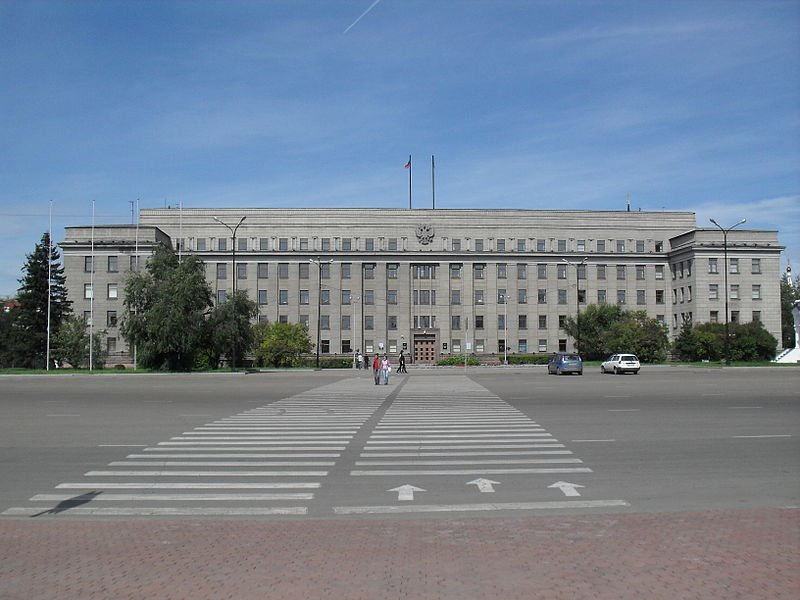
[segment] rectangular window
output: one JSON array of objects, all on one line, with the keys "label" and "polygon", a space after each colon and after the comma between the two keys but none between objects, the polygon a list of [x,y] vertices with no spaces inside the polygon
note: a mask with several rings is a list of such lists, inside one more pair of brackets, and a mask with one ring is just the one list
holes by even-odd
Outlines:
[{"label": "rectangular window", "polygon": [[544,239],[537,239],[536,244],[536,248],[537,252],[545,252],[546,250],[546,240]]},{"label": "rectangular window", "polygon": [[118,283],[109,283],[107,286],[107,299],[118,299]]},{"label": "rectangular window", "polygon": [[107,271],[112,273],[114,272],[118,272],[118,256],[107,256]]},{"label": "rectangular window", "polygon": [[349,305],[351,302],[351,294],[349,289],[342,289],[341,292],[341,304],[344,305]]},{"label": "rectangular window", "polygon": [[731,317],[730,321],[733,323],[738,323],[740,320],[740,311],[736,310],[732,311],[731,312]]},{"label": "rectangular window", "polygon": [[321,250],[324,251],[329,252],[331,249],[331,239],[327,237],[323,237],[322,239],[321,237]]},{"label": "rectangular window", "polygon": [[140,257],[135,255],[130,257],[130,270],[133,271],[139,271]]},{"label": "rectangular window", "polygon": [[547,328],[547,316],[545,315],[539,315],[538,318],[538,328],[541,330],[546,330]]},{"label": "rectangular window", "polygon": [[527,329],[527,315],[518,315],[518,329],[523,330]]},{"label": "rectangular window", "polygon": [[375,297],[374,290],[369,289],[365,289],[367,290],[364,290],[364,304],[367,305],[374,305],[375,301]]},{"label": "rectangular window", "polygon": [[207,247],[206,246],[207,242],[206,238],[197,238],[196,241],[196,250],[199,251],[206,251]]},{"label": "rectangular window", "polygon": [[216,263],[216,278],[219,280],[223,280],[227,279],[227,263]]},{"label": "rectangular window", "polygon": [[320,344],[320,348],[321,354],[329,354],[330,352],[330,340],[328,339],[322,339]]},{"label": "rectangular window", "polygon": [[664,265],[656,265],[655,268],[655,279],[658,280],[663,280],[664,278]]},{"label": "rectangular window", "polygon": [[473,278],[476,280],[483,280],[485,271],[485,264],[473,264]]},{"label": "rectangular window", "polygon": [[709,299],[712,300],[717,300],[719,297],[719,290],[718,292],[719,285],[717,284],[709,284]]},{"label": "rectangular window", "polygon": [[461,279],[462,264],[458,264],[450,263],[450,279]]},{"label": "rectangular window", "polygon": [[507,303],[508,299],[507,290],[504,288],[498,288],[497,301],[498,304],[503,304]]},{"label": "rectangular window", "polygon": [[526,304],[527,302],[527,290],[523,288],[521,288],[517,290],[517,303],[520,304]]},{"label": "rectangular window", "polygon": [[729,273],[732,274],[738,274],[739,272],[739,259],[737,258],[731,258],[729,261]]},{"label": "rectangular window", "polygon": [[321,279],[331,279],[331,266],[330,262],[320,263],[320,269],[319,267],[320,274]]},{"label": "rectangular window", "polygon": [[559,315],[558,318],[559,325],[559,329],[563,329],[566,325],[567,316],[565,315]]},{"label": "rectangular window", "polygon": [[264,305],[268,304],[268,291],[264,289],[259,289],[257,293],[258,295],[258,304],[260,305]]},{"label": "rectangular window", "polygon": [[342,238],[341,241],[341,247],[342,251],[351,251],[352,249],[352,238]]},{"label": "rectangular window", "polygon": [[739,299],[739,285],[737,284],[731,284],[730,287],[730,299]]},{"label": "rectangular window", "polygon": [[584,289],[578,289],[577,291],[578,299],[578,303],[581,304],[585,304],[586,302],[586,290]]},{"label": "rectangular window", "polygon": [[663,252],[663,250],[664,246],[663,241],[656,241],[655,244],[654,248],[655,252],[659,253]]},{"label": "rectangular window", "polygon": [[107,311],[107,327],[116,327],[117,325],[117,311]]},{"label": "rectangular window", "polygon": [[[310,263],[298,263],[299,271],[299,279],[310,279]],[[288,269],[288,264],[287,267]]]},{"label": "rectangular window", "polygon": [[598,264],[597,267],[597,279],[600,280],[605,280],[606,278],[606,269],[607,265],[603,264]]},{"label": "rectangular window", "polygon": [[345,280],[346,279],[350,279],[351,277],[351,263],[342,263],[340,267],[341,271],[341,279]]},{"label": "rectangular window", "polygon": [[451,290],[451,295],[450,304],[453,305],[460,305],[461,303],[461,291],[459,290]]},{"label": "rectangular window", "polygon": [[504,263],[501,263],[497,264],[497,278],[500,279],[506,279],[507,277],[507,265]]},{"label": "rectangular window", "polygon": [[309,249],[309,239],[307,238],[300,238],[299,241],[299,249],[302,251],[308,251]]},{"label": "rectangular window", "polygon": [[374,279],[375,271],[375,264],[363,264],[363,271],[364,279]]},{"label": "rectangular window", "polygon": [[483,353],[484,351],[485,344],[485,340],[483,339],[476,339],[475,342],[475,349],[476,353]]},{"label": "rectangular window", "polygon": [[645,265],[636,265],[636,279],[639,280],[645,280]]},{"label": "rectangular window", "polygon": [[484,304],[484,290],[474,290],[474,302],[476,305],[480,305]]},{"label": "rectangular window", "polygon": [[621,305],[627,304],[626,303],[626,290],[618,290],[617,293],[617,303]]},{"label": "rectangular window", "polygon": [[461,319],[459,315],[451,315],[451,330],[460,330],[461,328]]},{"label": "rectangular window", "polygon": [[577,241],[577,251],[580,252],[585,252],[586,250],[586,240],[580,239],[578,240]]},{"label": "rectangular window", "polygon": [[93,272],[93,257],[91,256],[88,256],[84,257],[84,272]]},{"label": "rectangular window", "polygon": [[267,238],[261,237],[263,238],[259,238],[259,250],[262,251],[268,251],[269,249],[269,238]]},{"label": "rectangular window", "polygon": [[506,249],[506,240],[504,239],[496,239],[496,250],[499,252],[504,252]]},{"label": "rectangular window", "polygon": [[365,250],[370,252],[375,250],[375,247],[374,238],[365,238]]},{"label": "rectangular window", "polygon": [[639,253],[643,253],[645,250],[645,244],[644,240],[636,240],[636,252]]},{"label": "rectangular window", "polygon": [[521,239],[517,239],[516,246],[516,248],[518,252],[522,252],[526,251],[526,239],[522,238]]},{"label": "rectangular window", "polygon": [[476,316],[475,317],[475,328],[478,329],[483,329],[484,327],[484,316],[480,315]]},{"label": "rectangular window", "polygon": [[712,323],[718,323],[719,321],[719,311],[715,310],[711,310],[709,314],[709,322]]},{"label": "rectangular window", "polygon": [[547,340],[545,339],[539,339],[538,342],[538,352],[542,353],[546,353],[547,351]]},{"label": "rectangular window", "polygon": [[394,305],[398,304],[398,291],[393,289],[389,289],[388,291],[387,289],[387,304]]},{"label": "rectangular window", "polygon": [[344,354],[350,354],[353,352],[351,342],[350,340],[341,340],[341,353]]},{"label": "rectangular window", "polygon": [[557,278],[560,279],[566,279],[567,277],[567,265],[562,263],[557,265]]},{"label": "rectangular window", "polygon": [[279,238],[279,251],[288,251],[289,249],[289,242],[288,238]]},{"label": "rectangular window", "polygon": [[567,290],[565,289],[558,289],[558,304],[563,305],[567,304]]},{"label": "rectangular window", "polygon": [[753,284],[751,290],[751,296],[752,300],[761,300],[761,285],[759,284]]},{"label": "rectangular window", "polygon": [[751,273],[754,274],[760,274],[761,272],[761,259],[757,258],[753,258],[751,262]]},{"label": "rectangular window", "polygon": [[547,293],[546,289],[541,289],[541,288],[537,290],[537,303],[540,304],[546,304],[547,302]]},{"label": "rectangular window", "polygon": [[626,265],[617,265],[616,268],[616,279],[619,280],[625,280],[626,278]]},{"label": "rectangular window", "polygon": [[586,280],[586,273],[587,265],[583,264],[578,264],[576,268],[577,270],[577,279],[580,280]]},{"label": "rectangular window", "polygon": [[322,289],[320,293],[320,304],[323,305],[329,305],[330,303],[330,290],[326,289]]},{"label": "rectangular window", "polygon": [[761,311],[752,311],[752,319],[750,319],[754,322],[761,322]]},{"label": "rectangular window", "polygon": [[108,337],[106,340],[106,348],[107,354],[111,354],[117,352],[117,339],[114,337]]},{"label": "rectangular window", "polygon": [[597,252],[605,252],[606,250],[606,241],[604,240],[597,240],[596,245]]},{"label": "rectangular window", "polygon": [[474,240],[474,250],[477,252],[483,252],[484,250],[484,239],[479,238]]},{"label": "rectangular window", "polygon": [[282,305],[288,305],[288,300],[289,294],[288,290],[283,289],[285,290],[279,290],[279,304]]},{"label": "rectangular window", "polygon": [[708,261],[708,273],[714,274],[718,273],[718,259],[716,258],[709,258]]},{"label": "rectangular window", "polygon": [[365,330],[373,330],[374,328],[374,316],[372,315],[365,315],[364,318],[364,326]]},{"label": "rectangular window", "polygon": [[397,316],[391,315],[390,314],[387,318],[387,326],[389,330],[397,330],[398,328],[398,320]]},{"label": "rectangular window", "polygon": [[278,265],[279,271],[278,275],[280,279],[289,279],[289,263],[279,263]]},{"label": "rectangular window", "polygon": [[93,324],[92,321],[92,315],[91,311],[84,311],[83,317],[86,326],[89,326]]},{"label": "rectangular window", "polygon": [[655,303],[658,304],[664,304],[665,302],[665,291],[663,290],[656,290],[655,293]]},{"label": "rectangular window", "polygon": [[388,250],[391,251],[397,251],[398,249],[398,240],[395,236],[394,238],[388,238]]},{"label": "rectangular window", "polygon": [[247,280],[247,263],[237,263],[237,280]]},{"label": "rectangular window", "polygon": [[307,328],[308,330],[310,321],[310,316],[307,314],[300,314],[299,317],[299,323]]},{"label": "rectangular window", "polygon": [[537,275],[538,279],[542,280],[543,279],[547,279],[548,275],[547,270],[547,264],[542,263],[538,263],[540,264],[537,264]]},{"label": "rectangular window", "polygon": [[399,265],[395,263],[391,263],[387,265],[387,279],[397,279],[398,277]]},{"label": "rectangular window", "polygon": [[226,301],[227,297],[227,295],[226,290],[217,290],[217,304],[222,304]]},{"label": "rectangular window", "polygon": [[625,252],[625,240],[616,240],[616,252],[620,253]]},{"label": "rectangular window", "polygon": [[320,315],[320,326],[321,330],[330,330],[330,315]]},{"label": "rectangular window", "polygon": [[598,289],[597,292],[597,301],[599,304],[603,304],[607,302],[607,290],[603,289]]},{"label": "rectangular window", "polygon": [[516,265],[517,275],[517,280],[523,280],[527,279],[527,264],[523,263],[519,263]]},{"label": "rectangular window", "polygon": [[461,240],[459,239],[452,239],[451,242],[451,247],[452,251],[461,251]]},{"label": "rectangular window", "polygon": [[257,270],[257,275],[259,279],[264,279],[268,278],[269,267],[268,263],[258,263]]},{"label": "rectangular window", "polygon": [[566,240],[562,239],[558,239],[560,240],[557,240],[557,251],[561,253],[567,252],[566,251]]},{"label": "rectangular window", "polygon": [[218,241],[218,251],[227,251],[227,238],[219,238]]},{"label": "rectangular window", "polygon": [[237,250],[240,251],[247,251],[248,249],[248,239],[243,237],[239,237],[237,241],[237,246],[238,244]]},{"label": "rectangular window", "polygon": [[645,305],[646,303],[646,295],[645,290],[637,290],[637,305]]}]

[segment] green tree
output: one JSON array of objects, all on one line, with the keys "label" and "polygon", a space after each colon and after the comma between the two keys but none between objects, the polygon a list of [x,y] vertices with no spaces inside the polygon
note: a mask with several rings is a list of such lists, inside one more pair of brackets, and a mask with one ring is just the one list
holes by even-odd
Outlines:
[{"label": "green tree", "polygon": [[590,304],[580,315],[580,321],[571,317],[567,319],[564,328],[565,332],[578,341],[578,349],[583,356],[588,359],[595,359],[604,358],[609,352],[604,334],[611,326],[622,318],[623,311],[617,304]]},{"label": "green tree", "polygon": [[295,365],[299,360],[302,353],[310,352],[313,346],[309,336],[307,326],[300,324],[276,322],[272,323],[263,323],[256,325],[255,332],[257,343],[256,356],[259,366],[290,367]]},{"label": "green tree", "polygon": [[212,306],[211,290],[205,278],[203,262],[193,255],[185,255],[180,259],[171,248],[160,246],[150,258],[144,272],[132,272],[125,284],[125,313],[122,318],[121,329],[130,346],[136,345],[139,363],[146,368],[172,370],[191,370],[197,354],[207,340],[206,318]]},{"label": "green tree", "polygon": [[12,308],[7,311],[4,310],[0,311],[0,368],[8,368],[12,366],[14,358],[13,331],[14,316]]},{"label": "green tree", "polygon": [[[89,332],[85,321],[82,317],[70,316],[63,323],[53,341],[53,356],[61,361],[65,361],[77,369],[89,366]],[[104,330],[92,332],[92,369],[104,369],[107,354],[103,347],[103,342],[107,332]]]},{"label": "green tree", "polygon": [[252,350],[255,341],[254,330],[250,320],[256,317],[258,312],[256,304],[248,298],[246,291],[238,290],[235,295],[216,307],[209,318],[212,344],[217,364],[220,356],[224,354],[231,360],[235,351],[237,365],[242,363],[242,359]]},{"label": "green tree", "polygon": [[800,299],[800,275],[794,280],[794,287],[791,283],[790,274],[784,274],[781,279],[780,286],[781,318],[782,325],[781,338],[782,348],[790,348],[794,347],[795,338],[794,329],[794,321],[792,313],[793,302]]},{"label": "green tree", "polygon": [[615,352],[630,352],[637,355],[642,362],[651,363],[665,360],[667,351],[669,347],[669,339],[665,328],[661,322],[649,317],[645,311],[625,311],[621,313],[620,318],[608,327],[601,335],[602,344],[606,355]]},{"label": "green tree", "polygon": [[[687,325],[683,329],[673,345],[673,351],[682,360],[697,361],[701,360],[720,361],[725,359],[725,326],[721,323],[705,323],[692,327]],[[745,324],[735,323],[729,323],[730,343],[730,355],[732,360],[743,361],[773,360],[777,346],[777,339],[764,329],[760,322],[756,321]]]},{"label": "green tree", "polygon": [[46,368],[48,324],[48,297],[49,301],[51,341],[65,319],[71,312],[71,303],[68,299],[64,273],[57,248],[51,244],[49,234],[45,232],[31,255],[27,255],[27,261],[24,267],[17,298],[19,305],[12,313],[14,317],[12,341],[13,362],[14,366],[29,368]]}]

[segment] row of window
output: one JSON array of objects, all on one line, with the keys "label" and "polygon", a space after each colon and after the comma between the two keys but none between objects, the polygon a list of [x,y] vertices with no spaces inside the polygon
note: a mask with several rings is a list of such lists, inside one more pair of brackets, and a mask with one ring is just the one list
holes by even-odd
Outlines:
[{"label": "row of window", "polygon": [[[728,258],[728,270],[730,274],[740,274],[740,258]],[[750,262],[751,267],[750,274],[761,274],[761,258],[752,258]],[[718,258],[708,258],[708,273],[713,274],[718,273]]]},{"label": "row of window", "polygon": [[[760,284],[751,284],[751,300],[762,300],[762,289]],[[740,299],[740,284],[730,284],[729,289],[729,299]],[[709,284],[709,294],[708,296],[710,300],[715,300],[719,299],[719,284]]]},{"label": "row of window", "polygon": [[[642,253],[648,250],[645,240],[605,240],[568,239],[538,238],[497,239],[471,238],[451,238],[445,244],[453,252],[468,251],[481,252],[493,250],[500,252],[514,251],[526,252],[530,249],[539,252],[555,251],[560,252],[585,252],[589,251],[604,252],[614,251],[620,253],[631,251]],[[319,251],[323,252],[344,251],[401,251],[405,249],[405,238],[392,237],[363,238],[363,246],[359,246],[360,238],[334,237],[311,238],[303,237],[257,238],[239,237],[236,240],[236,250],[242,252],[251,251]],[[233,250],[230,238],[194,238],[194,249],[199,252],[216,250],[224,252]],[[664,251],[663,241],[654,241],[651,250],[659,254]],[[186,238],[176,239],[174,244],[176,249],[187,250]]]}]

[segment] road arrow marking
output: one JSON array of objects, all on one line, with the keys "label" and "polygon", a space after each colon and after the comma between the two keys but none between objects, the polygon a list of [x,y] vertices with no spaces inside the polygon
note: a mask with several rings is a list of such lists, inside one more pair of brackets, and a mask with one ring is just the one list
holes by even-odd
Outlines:
[{"label": "road arrow marking", "polygon": [[495,481],[482,478],[479,478],[474,480],[467,483],[466,485],[476,485],[479,491],[483,493],[494,493],[495,491],[493,485],[500,485],[500,482]]},{"label": "road arrow marking", "polygon": [[420,488],[414,486],[409,484],[405,484],[403,485],[386,491],[393,492],[398,492],[398,501],[414,501],[414,492],[423,492],[428,490]]},{"label": "road arrow marking", "polygon": [[583,488],[584,486],[579,484],[575,484],[562,481],[560,481],[548,486],[548,488],[552,488],[559,489],[563,492],[565,496],[579,496],[581,495],[576,488]]}]

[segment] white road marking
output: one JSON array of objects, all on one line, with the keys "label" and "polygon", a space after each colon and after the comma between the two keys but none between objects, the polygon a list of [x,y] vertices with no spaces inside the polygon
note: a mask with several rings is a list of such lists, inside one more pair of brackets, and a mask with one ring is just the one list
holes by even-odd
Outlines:
[{"label": "white road marking", "polygon": [[761,409],[764,407],[760,406],[729,406],[728,409]]},{"label": "white road marking", "polygon": [[578,484],[571,483],[563,481],[559,481],[548,486],[548,488],[561,490],[565,496],[578,496],[582,495],[577,491],[577,488],[584,488],[585,486]]},{"label": "white road marking", "polygon": [[221,461],[113,461],[107,465],[112,467],[123,466],[173,467],[191,466],[202,467],[302,467],[329,467],[335,465],[335,461]]},{"label": "white road marking", "polygon": [[442,461],[427,460],[411,461],[356,461],[355,466],[415,466],[419,465],[432,466],[471,465],[478,465],[525,464],[583,464],[582,460],[575,458],[566,458],[564,459],[528,459],[466,460]]},{"label": "white road marking", "polygon": [[80,417],[80,415],[78,414],[47,414],[46,417]]},{"label": "white road marking", "polygon": [[[177,441],[159,442],[158,445],[186,446],[195,445],[195,446],[208,445],[252,446],[259,445],[308,445],[310,441],[288,441],[284,440],[278,441],[240,441],[197,440],[193,441]],[[341,446],[344,442],[333,442],[327,443],[321,442],[315,445],[324,449],[333,449]],[[329,444],[335,444],[331,447]]]},{"label": "white road marking", "polygon": [[98,444],[98,447],[135,447],[139,448],[147,446],[147,444]]},{"label": "white road marking", "polygon": [[258,451],[270,452],[275,451],[344,451],[347,446],[339,445],[299,446],[290,447],[288,446],[282,446],[262,447],[257,444],[234,444],[227,446],[206,446],[182,445],[174,447],[150,447],[144,448],[144,452],[191,452],[228,451],[232,452],[247,451],[251,452]]},{"label": "white road marking", "polygon": [[334,513],[339,514],[381,514],[404,513],[449,512],[488,511],[507,510],[550,510],[573,509],[629,507],[629,503],[623,500],[569,501],[560,501],[517,503],[503,503],[431,505],[377,506],[354,506],[334,507]]},{"label": "white road marking", "polygon": [[468,451],[446,452],[365,452],[360,455],[363,458],[379,458],[402,457],[434,457],[457,456],[512,456],[535,455],[562,455],[573,454],[568,450],[535,450],[531,451],[521,450],[519,451],[482,451],[472,452]]},{"label": "white road marking", "polygon": [[306,476],[323,477],[327,476],[327,471],[156,471],[152,470],[142,471],[101,471],[89,471],[83,475],[88,476],[136,476],[151,477],[172,476],[179,477],[183,476],[192,477],[284,477]]},{"label": "white road marking", "polygon": [[[232,494],[228,493],[172,494],[126,494],[102,493],[92,498],[91,502],[100,501],[148,501],[157,502],[188,501],[263,501],[286,500],[313,500],[314,493],[298,492],[296,493],[270,493]],[[39,494],[29,499],[34,502],[62,502],[72,500],[74,496],[66,494]]]},{"label": "white road marking", "polygon": [[297,453],[293,454],[285,453],[216,453],[214,454],[130,454],[125,458],[136,459],[165,458],[169,459],[174,458],[336,458],[342,455],[339,453]]},{"label": "white road marking", "polygon": [[765,435],[743,435],[733,436],[734,438],[739,439],[754,439],[777,438],[788,438],[793,437],[789,434],[769,434]]},{"label": "white road marking", "polygon": [[578,440],[571,440],[571,443],[591,443],[612,442],[616,442],[616,439],[580,439]]},{"label": "white road marking", "polygon": [[483,478],[479,478],[466,483],[466,485],[476,485],[479,492],[484,493],[494,493],[495,491],[493,485],[501,485],[500,482],[495,481]]},{"label": "white road marking", "polygon": [[414,492],[423,492],[427,490],[409,484],[405,484],[397,487],[386,491],[393,492],[397,492],[398,496],[398,501],[414,501]]},{"label": "white road marking", "polygon": [[[155,507],[91,507],[82,506],[69,508],[52,515],[97,516],[257,516],[280,515],[306,515],[309,510],[305,507],[276,507],[272,508],[230,507],[175,507],[171,508]],[[42,507],[13,507],[0,514],[10,516],[32,516],[42,513]]]},{"label": "white road marking", "polygon": [[247,483],[243,482],[229,483],[220,482],[212,483],[154,483],[150,482],[134,483],[128,482],[122,483],[96,482],[94,483],[64,483],[54,486],[58,489],[159,489],[316,489],[320,488],[321,483],[305,483],[297,482],[275,483]]},{"label": "white road marking", "polygon": [[609,409],[608,412],[636,412],[641,410],[637,408],[635,409]]},{"label": "white road marking", "polygon": [[579,467],[573,468],[521,468],[499,469],[490,468],[482,469],[463,469],[441,470],[354,470],[349,473],[353,476],[383,476],[416,475],[481,475],[504,474],[549,474],[580,473],[589,473],[593,471],[589,468]]},{"label": "white road marking", "polygon": [[[559,440],[538,440],[539,443],[501,444],[485,444],[477,445],[473,444],[465,445],[454,445],[444,446],[424,444],[419,444],[419,450],[449,450],[454,449],[467,450],[490,449],[519,449],[542,448],[565,448],[564,444],[556,443],[543,443],[550,441],[556,442]],[[408,446],[387,446],[383,445],[377,446],[368,444],[364,449],[372,451],[408,450]]]}]

